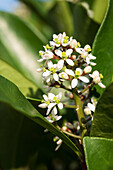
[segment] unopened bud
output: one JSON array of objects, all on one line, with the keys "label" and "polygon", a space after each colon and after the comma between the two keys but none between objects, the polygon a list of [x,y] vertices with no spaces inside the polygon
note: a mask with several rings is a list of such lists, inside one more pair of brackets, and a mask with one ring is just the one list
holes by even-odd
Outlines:
[{"label": "unopened bud", "polygon": [[87,52],[83,52],[81,55],[82,58],[85,59],[86,59],[86,58],[88,54]]},{"label": "unopened bud", "polygon": [[93,82],[96,84],[98,84],[100,81],[100,77],[96,76],[93,78]]},{"label": "unopened bud", "polygon": [[70,44],[71,48],[75,48],[77,45],[77,41],[74,39],[73,38],[70,42]]},{"label": "unopened bud", "polygon": [[88,45],[85,45],[84,50],[88,52],[92,51],[91,50],[91,49],[90,45],[86,44]]},{"label": "unopened bud", "polygon": [[91,72],[92,71],[92,67],[90,66],[86,66],[84,69],[84,71],[86,74]]},{"label": "unopened bud", "polygon": [[76,59],[76,55],[72,55],[72,59]]},{"label": "unopened bud", "polygon": [[85,107],[84,112],[86,115],[91,115],[91,109],[90,111],[89,107]]}]

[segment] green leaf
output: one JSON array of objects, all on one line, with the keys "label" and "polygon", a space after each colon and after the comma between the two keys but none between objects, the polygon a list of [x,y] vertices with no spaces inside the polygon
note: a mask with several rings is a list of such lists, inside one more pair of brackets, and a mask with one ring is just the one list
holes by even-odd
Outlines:
[{"label": "green leaf", "polygon": [[30,25],[29,26],[23,21],[16,16],[12,14],[4,12],[0,12],[0,40],[1,38],[0,49],[1,53],[0,58],[5,61],[17,70],[28,79],[38,86],[41,87],[42,87],[39,74],[36,71],[36,70],[39,66],[38,62],[37,64],[38,55],[38,51],[41,49],[43,49],[43,44],[45,41],[45,39],[41,33],[37,31],[37,32],[32,29]]},{"label": "green leaf", "polygon": [[83,140],[84,148],[85,152],[86,162],[88,170],[112,170],[113,168],[113,138],[112,140],[110,139],[99,138],[85,137]]},{"label": "green leaf", "polygon": [[95,22],[90,18],[89,18],[88,14],[88,10],[84,7],[83,3],[81,3],[76,5],[75,6],[73,11],[74,27],[74,36],[81,44],[83,46],[87,44],[88,44],[92,45],[94,38],[99,27],[99,26],[100,25]]},{"label": "green leaf", "polygon": [[112,96],[113,92],[113,82],[105,91],[99,101],[97,105],[96,110],[94,114],[94,116],[91,129],[91,136],[103,137],[108,138],[113,138],[113,94]]},{"label": "green leaf", "polygon": [[24,115],[26,116],[37,123],[45,128],[47,128],[49,131],[58,136],[80,157],[81,155],[81,153],[72,141],[65,135],[61,132],[54,126],[50,123],[34,108],[26,99],[14,84],[9,81],[1,76],[0,77],[0,101],[8,104],[16,110],[20,112]]},{"label": "green leaf", "polygon": [[[99,72],[103,74],[104,77],[103,82],[108,87],[113,80],[113,48],[113,36],[112,32],[113,28],[113,24],[112,20],[113,16],[113,0],[109,1],[109,8],[106,14],[106,16],[96,36],[93,46],[93,56],[94,54],[97,58],[96,59],[97,66],[96,64],[95,69],[99,70]],[[102,93],[105,90],[98,88],[98,91]]]},{"label": "green leaf", "polygon": [[[15,69],[5,62],[1,60],[0,61],[0,75],[1,75],[14,83],[25,96],[28,96],[33,97],[34,94],[36,94],[37,90],[37,86],[33,83],[27,79],[20,73]],[[32,91],[33,93],[31,93],[31,89]],[[41,92],[41,89],[40,90]]]}]

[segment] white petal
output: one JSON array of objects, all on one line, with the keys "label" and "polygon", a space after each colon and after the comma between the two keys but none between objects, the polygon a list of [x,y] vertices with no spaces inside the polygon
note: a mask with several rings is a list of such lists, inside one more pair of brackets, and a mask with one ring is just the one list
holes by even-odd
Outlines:
[{"label": "white petal", "polygon": [[62,57],[62,51],[60,50],[55,50],[55,54],[61,57]]},{"label": "white petal", "polygon": [[102,88],[106,88],[106,87],[103,83],[99,82],[98,85]]},{"label": "white petal", "polygon": [[36,61],[41,62],[45,59],[40,58],[42,59],[40,59]]},{"label": "white petal", "polygon": [[79,76],[79,79],[84,82],[87,83],[89,83],[89,79],[87,77],[83,76]]},{"label": "white petal", "polygon": [[55,96],[60,100],[62,97],[62,92],[61,92],[57,95]]},{"label": "white petal", "polygon": [[62,69],[64,64],[64,60],[59,60],[57,66],[57,71],[61,70]]},{"label": "white petal", "polygon": [[48,93],[48,96],[49,100],[54,100],[52,99],[56,96],[52,93]]},{"label": "white petal", "polygon": [[51,114],[56,115],[57,113],[57,109],[58,108],[54,107],[51,113]]},{"label": "white petal", "polygon": [[97,63],[91,62],[90,61],[90,65],[95,66],[96,64]]},{"label": "white petal", "polygon": [[42,70],[42,68],[38,68],[37,71],[37,72],[41,72]]},{"label": "white petal", "polygon": [[88,54],[88,57],[91,59],[96,59],[96,57],[91,54]]},{"label": "white petal", "polygon": [[66,61],[70,66],[74,66],[74,62],[70,59],[67,59]]},{"label": "white petal", "polygon": [[95,106],[93,104],[89,103],[88,104],[88,108],[89,106],[90,110],[94,112],[95,110]]},{"label": "white petal", "polygon": [[37,105],[42,108],[46,108],[48,105],[46,103],[42,103],[42,104]]},{"label": "white petal", "polygon": [[50,76],[51,72],[52,71],[48,71],[48,70],[44,72],[43,72],[42,76],[45,77],[46,77]]},{"label": "white petal", "polygon": [[48,108],[46,114],[47,115],[48,115],[51,109],[52,108]]},{"label": "white petal", "polygon": [[50,45],[53,46],[55,46],[56,43],[52,41],[50,41]]},{"label": "white petal", "polygon": [[50,77],[47,77],[46,81],[47,83],[47,85],[50,81]]},{"label": "white petal", "polygon": [[56,104],[57,103],[51,103],[48,105],[48,109],[49,109],[53,108]]},{"label": "white petal", "polygon": [[53,77],[56,82],[57,80],[58,82],[59,78],[56,72],[55,74],[54,72]]},{"label": "white petal", "polygon": [[74,51],[72,49],[68,49],[66,52],[66,56],[72,55],[70,54]]},{"label": "white petal", "polygon": [[47,101],[48,101],[48,99],[47,95],[43,95],[44,100]]},{"label": "white petal", "polygon": [[61,103],[58,104],[59,109],[63,109],[63,104]]},{"label": "white petal", "polygon": [[65,72],[69,75],[73,76],[73,78],[75,74],[74,73],[71,69],[65,69]]},{"label": "white petal", "polygon": [[53,65],[52,61],[49,60],[48,63],[48,68],[51,69],[49,68],[53,67]]},{"label": "white petal", "polygon": [[55,117],[56,121],[60,120],[62,117],[63,116],[57,116]]},{"label": "white petal", "polygon": [[76,48],[76,52],[79,52],[77,53],[82,54],[85,50],[82,48]]},{"label": "white petal", "polygon": [[74,88],[77,86],[78,82],[78,80],[77,79],[73,79],[71,83],[71,87]]}]

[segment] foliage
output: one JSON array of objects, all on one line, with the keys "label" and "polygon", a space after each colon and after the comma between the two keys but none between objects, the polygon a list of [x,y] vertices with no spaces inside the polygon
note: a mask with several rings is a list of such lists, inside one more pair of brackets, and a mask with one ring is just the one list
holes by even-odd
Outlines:
[{"label": "foliage", "polygon": [[[16,14],[13,14],[1,11],[0,14],[0,67],[0,133],[0,150],[1,150],[0,157],[0,168],[5,169],[9,169],[17,167],[23,167],[25,166],[34,169],[46,168],[53,169],[58,168],[55,162],[55,154],[57,158],[60,158],[61,163],[62,169],[67,167],[71,169],[72,160],[75,161],[75,152],[81,158],[81,152],[70,138],[63,133],[45,119],[42,115],[44,115],[44,110],[37,108],[41,98],[44,91],[40,77],[36,70],[39,66],[36,60],[39,59],[38,52],[51,38],[53,33],[66,32],[69,36],[73,35],[77,40],[81,42],[82,46],[87,43],[93,46],[93,54],[97,57],[96,62],[97,63],[96,67],[104,76],[103,82],[108,88],[104,91],[97,87],[91,90],[91,93],[95,93],[99,92],[101,95],[94,115],[94,119],[92,124],[90,137],[84,137],[83,142],[87,166],[88,170],[99,169],[105,170],[113,168],[112,161],[112,131],[113,127],[112,123],[113,115],[113,99],[112,95],[113,89],[112,78],[113,72],[112,65],[113,61],[112,56],[113,42],[112,27],[113,7],[112,0],[109,1],[109,6],[104,19],[102,22],[107,6],[107,0],[105,2],[106,5],[101,5],[101,9],[98,3],[103,4],[102,0],[86,1],[69,2],[67,1],[55,1],[43,2],[35,0],[21,0],[24,5],[20,8],[24,11],[17,9]],[[69,148],[65,147],[67,146],[62,147],[63,151],[61,153],[61,149],[55,153],[54,151],[54,145],[51,141],[52,135],[42,133],[44,129],[37,125],[38,124],[48,129],[55,135],[59,136]],[[62,113],[67,121],[68,116],[71,122],[72,122],[74,116],[62,112]],[[65,160],[70,163],[64,165]],[[64,160],[61,161],[61,154]],[[94,13],[94,18],[92,15],[92,10]],[[69,113],[68,108],[65,112]],[[74,151],[72,154],[70,148]],[[101,18],[97,17],[101,14]],[[75,166],[79,164],[75,162]],[[35,98],[33,102],[32,98]],[[52,161],[54,162],[52,166]]]}]

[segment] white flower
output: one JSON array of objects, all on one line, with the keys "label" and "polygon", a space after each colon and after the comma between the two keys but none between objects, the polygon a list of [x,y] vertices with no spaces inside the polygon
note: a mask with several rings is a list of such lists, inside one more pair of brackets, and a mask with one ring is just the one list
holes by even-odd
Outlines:
[{"label": "white flower", "polygon": [[55,106],[51,112],[52,113],[48,115],[50,116],[44,117],[51,123],[52,123],[61,119],[62,117],[63,116],[58,116],[57,113],[57,108]]},{"label": "white flower", "polygon": [[70,44],[68,44],[72,47],[70,48],[75,48],[77,45],[77,41],[74,39],[70,38]]},{"label": "white flower", "polygon": [[[57,73],[59,71],[63,68],[63,63],[60,59],[59,62],[57,64],[53,64],[52,61],[49,60],[48,63],[48,69],[45,69],[42,75],[42,77],[50,79],[50,76],[53,75],[53,79],[56,81],[59,81],[59,77]],[[46,80],[46,82],[47,82],[47,81]]]},{"label": "white flower", "polygon": [[92,103],[88,103],[86,107],[84,109],[85,114],[87,115],[91,115],[91,111],[94,112],[95,112],[97,102],[96,98],[92,97],[91,100]]},{"label": "white flower", "polygon": [[44,60],[52,59],[53,57],[53,53],[49,50],[46,49],[44,53],[44,51],[39,51],[39,54],[42,58],[36,61],[41,62]]},{"label": "white flower", "polygon": [[69,58],[71,55],[73,51],[74,50],[70,49],[66,50],[66,52],[62,52],[62,51],[58,49],[59,50],[55,50],[55,54],[60,57],[63,63],[64,63],[65,60],[70,66],[74,66],[74,64],[73,60],[72,60]]},{"label": "white flower", "polygon": [[87,77],[83,76],[82,75],[83,72],[82,69],[78,68],[76,68],[75,72],[69,69],[65,69],[65,72],[69,75],[73,77],[74,77],[71,82],[71,87],[74,88],[76,87],[78,83],[78,79],[86,83],[90,82],[89,81],[89,79]]},{"label": "white flower", "polygon": [[91,54],[88,54],[85,60],[87,64],[89,64],[93,66],[97,65],[96,64],[96,63],[89,61],[91,60],[95,60],[97,58]]},{"label": "white flower", "polygon": [[63,141],[58,137],[56,135],[53,139],[54,142],[56,142],[57,146],[55,149],[55,151],[57,151],[61,145]]},{"label": "white flower", "polygon": [[57,105],[59,109],[63,109],[63,105],[60,101],[62,97],[62,92],[59,93],[59,94],[55,96],[53,93],[48,93],[48,97],[47,95],[43,95],[44,100],[43,103],[38,105],[40,107],[44,108],[48,108],[47,111],[46,115],[48,115],[52,108],[54,108],[54,114],[56,115],[57,114],[57,110],[56,105]]},{"label": "white flower", "polygon": [[102,85],[101,79],[103,78],[102,74],[98,74],[100,73],[96,70],[91,74],[88,75],[93,78],[93,82],[96,84],[98,84],[101,88],[105,88],[106,87],[103,83]]}]

